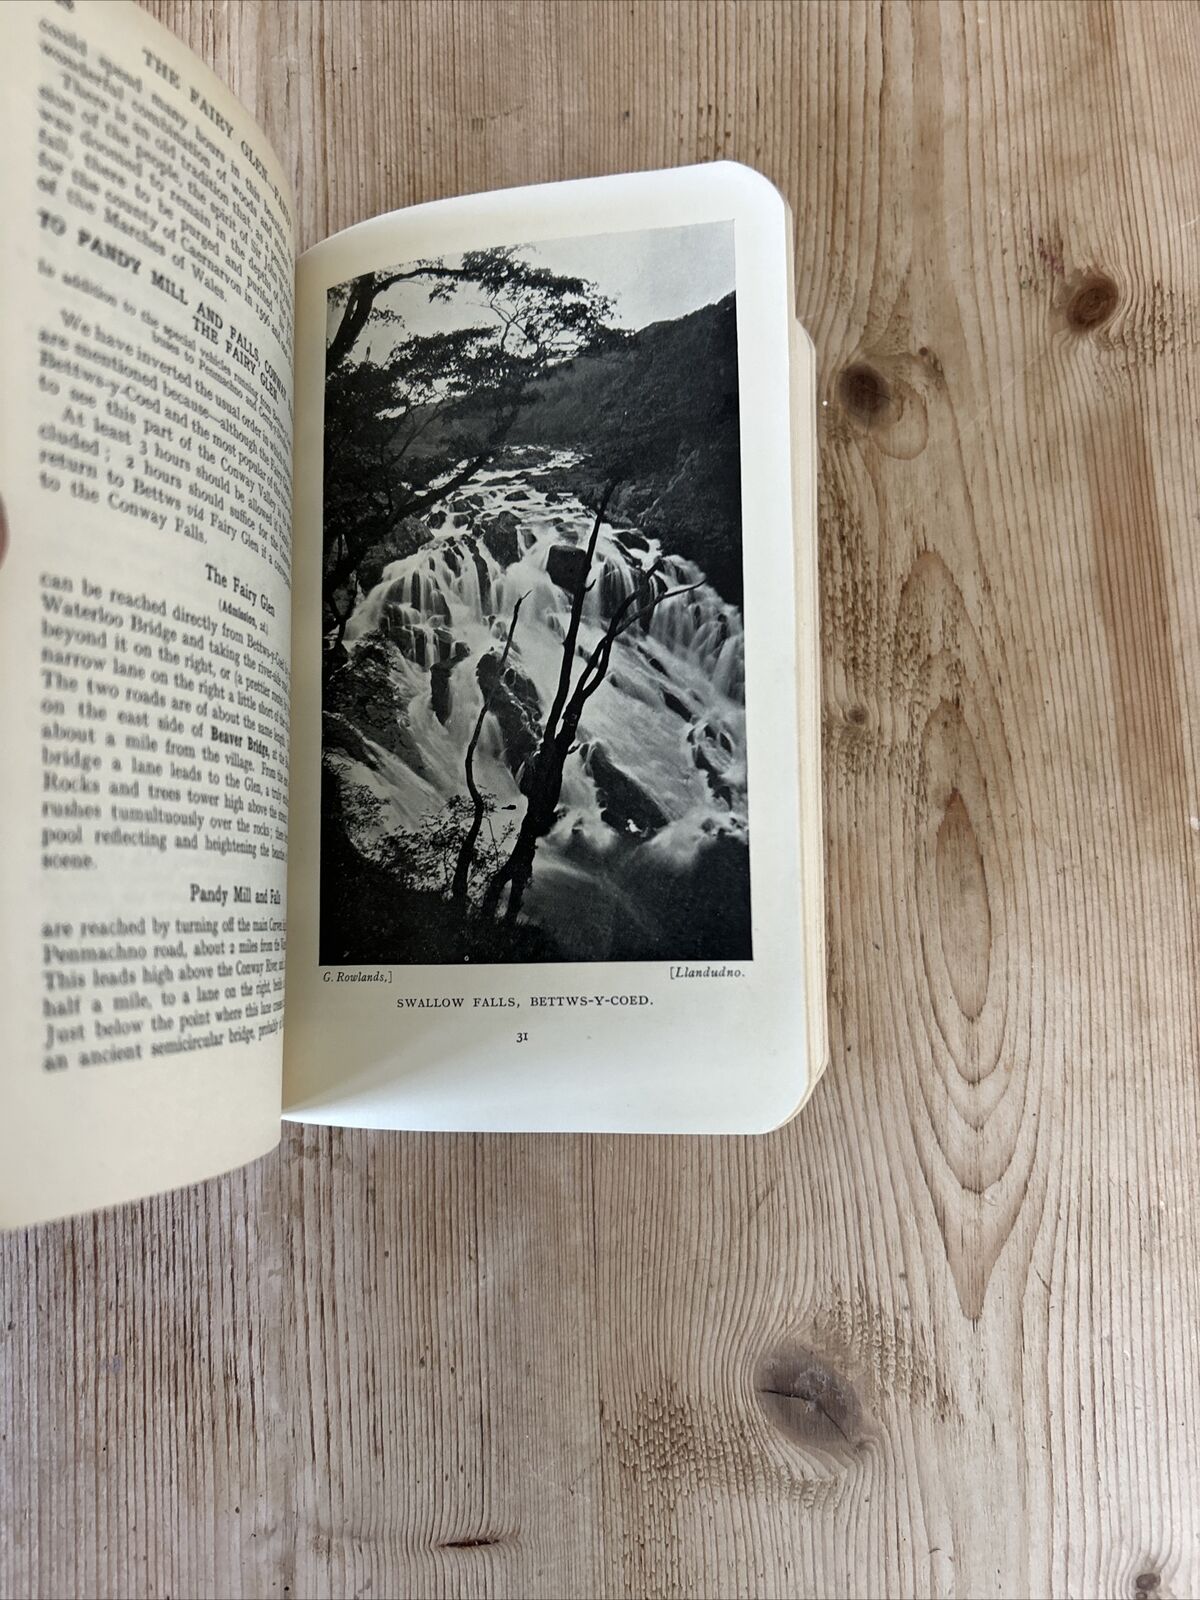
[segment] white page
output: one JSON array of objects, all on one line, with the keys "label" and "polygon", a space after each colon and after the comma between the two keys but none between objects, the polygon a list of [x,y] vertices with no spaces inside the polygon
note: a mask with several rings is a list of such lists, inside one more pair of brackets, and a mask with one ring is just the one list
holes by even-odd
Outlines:
[{"label": "white page", "polygon": [[[805,927],[820,917],[818,890],[803,897],[794,541],[789,217],[777,191],[745,168],[724,164],[510,191],[423,206],[355,227],[309,251],[298,264],[297,481],[293,766],[285,1116],[364,1126],[440,1129],[731,1132],[765,1130],[791,1115],[815,1078]],[[745,762],[730,803],[713,801],[714,827],[748,834],[751,951],[714,936],[713,953],[648,960],[543,959],[504,964],[372,960],[371,936],[357,942],[354,963],[322,964],[320,857],[323,404],[327,330],[341,325],[345,301],[329,312],[326,292],[361,275],[511,244],[522,258],[594,278],[630,316],[670,319],[735,288],[744,596],[730,627],[744,626],[744,731],[714,679],[709,722],[702,685],[689,680],[689,725],[663,714],[644,743],[646,760],[671,791],[694,730],[728,718],[733,767]],[[568,949],[610,891],[609,862],[651,868],[687,821],[626,818],[629,840],[608,835],[582,804],[573,821],[539,843],[522,918]],[[401,751],[350,739],[351,748],[326,753],[342,794],[371,790],[386,820],[362,835],[373,850],[390,827],[415,837],[422,799],[452,800],[432,766],[445,738],[429,717],[430,688],[408,701],[401,719],[433,741],[415,755],[389,726],[368,729]],[[349,657],[405,613],[393,569],[356,597],[346,635]],[[406,289],[397,321],[370,326],[346,358],[380,360],[407,331],[455,326]],[[512,636],[527,681],[549,702],[545,642],[528,612]],[[454,695],[469,694],[481,650],[478,629],[468,630],[471,658],[446,667]],[[509,811],[488,820],[517,823],[526,804],[494,758],[488,771]],[[584,887],[570,904],[553,887],[575,871],[569,827],[577,829],[586,858]],[[411,692],[421,676],[411,660],[401,668],[385,642],[376,646]],[[492,656],[499,656],[514,596],[509,591],[492,628]],[[671,257],[688,241],[715,241],[676,272]],[[531,612],[545,600],[545,578],[526,564]],[[713,266],[722,229],[730,244],[729,281]],[[587,710],[578,730],[588,749],[570,760],[595,762]],[[700,917],[721,919],[692,877]],[[617,949],[625,935],[610,917],[604,928]],[[715,614],[723,605],[702,590],[695,598]],[[810,676],[815,641],[808,637],[801,657]],[[447,726],[467,726],[454,699]],[[539,544],[528,556],[534,567],[549,560]],[[604,738],[620,741],[610,711]],[[542,521],[549,507],[531,479]],[[650,283],[629,267],[649,261]],[[485,727],[493,757],[501,735]],[[811,394],[799,402],[811,427]],[[448,634],[462,622],[457,599]],[[811,518],[811,482],[801,504]],[[498,457],[486,471],[514,466]]]},{"label": "white page", "polygon": [[46,1],[0,11],[5,238],[0,253],[5,349],[0,454],[9,546],[0,569],[0,739],[5,755],[5,841],[0,856],[0,1014],[0,1225],[14,1225],[160,1191],[250,1160],[277,1142],[282,1042],[282,925],[285,884],[293,248],[286,182],[262,134],[206,67],[136,6],[106,2],[68,8]]}]

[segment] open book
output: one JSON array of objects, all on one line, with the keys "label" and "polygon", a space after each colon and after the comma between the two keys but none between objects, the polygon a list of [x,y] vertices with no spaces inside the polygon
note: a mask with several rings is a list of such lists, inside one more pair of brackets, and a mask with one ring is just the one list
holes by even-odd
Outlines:
[{"label": "open book", "polygon": [[278,1141],[281,1118],[376,1128],[717,1133],[768,1130],[798,1109],[825,1061],[812,347],[793,321],[790,217],[777,191],[749,169],[726,163],[454,198],[364,222],[296,257],[289,184],[265,137],[201,62],[132,4],[38,0],[0,9],[4,360],[0,482],[8,531],[0,581],[6,836],[0,858],[0,1225],[23,1224],[173,1188],[258,1157]]}]

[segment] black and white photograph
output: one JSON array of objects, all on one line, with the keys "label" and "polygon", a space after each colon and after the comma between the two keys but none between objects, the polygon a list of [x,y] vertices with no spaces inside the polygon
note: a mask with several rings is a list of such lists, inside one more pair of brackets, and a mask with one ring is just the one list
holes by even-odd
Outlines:
[{"label": "black and white photograph", "polygon": [[410,261],[342,283],[328,294],[324,428],[320,959],[323,965],[748,960],[751,955],[736,297],[732,222],[566,238]]}]

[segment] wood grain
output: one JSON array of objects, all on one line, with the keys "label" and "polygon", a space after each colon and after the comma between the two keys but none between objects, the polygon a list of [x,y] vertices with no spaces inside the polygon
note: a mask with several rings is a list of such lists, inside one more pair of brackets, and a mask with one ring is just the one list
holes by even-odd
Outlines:
[{"label": "wood grain", "polygon": [[789,195],[797,223],[798,309],[820,351],[824,718],[832,1068],[803,1118],[774,1137],[744,1141],[407,1137],[299,1130],[249,1172],[144,1205],[0,1243],[0,1591],[9,1596],[1175,1596],[1200,1594],[1200,1223],[1197,926],[1200,410],[1200,33],[1189,5],[614,3],[221,4],[155,0],[153,9],[214,64],[264,122],[294,170],[304,243],[384,208],[471,189],[732,155],[764,169]]}]

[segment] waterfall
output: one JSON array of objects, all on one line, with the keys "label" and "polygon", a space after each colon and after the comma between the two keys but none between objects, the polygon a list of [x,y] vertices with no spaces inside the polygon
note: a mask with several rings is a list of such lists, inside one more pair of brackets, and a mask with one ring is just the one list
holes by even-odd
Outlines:
[{"label": "waterfall", "polygon": [[[351,674],[356,651],[370,640],[388,640],[391,682],[413,760],[383,749],[372,763],[339,757],[380,799],[388,829],[423,827],[434,809],[465,793],[464,757],[482,702],[478,665],[490,652],[498,660],[516,602],[523,601],[502,688],[494,697],[474,758],[475,781],[513,821],[524,812],[521,767],[536,742],[558,680],[571,583],[592,530],[593,512],[554,485],[574,456],[514,451],[459,490],[429,521],[431,540],[413,554],[388,564],[371,591],[361,594],[344,631]],[[637,530],[603,525],[592,561],[572,683],[616,611],[634,596],[628,615],[637,619],[615,644],[607,677],[585,708],[576,747],[565,764],[558,822],[541,844],[526,907],[558,931],[584,886],[601,891],[617,904],[621,896],[607,865],[633,851],[648,852],[664,869],[688,866],[703,843],[725,833],[744,840],[746,828],[744,657],[741,615],[709,586],[698,567]]]}]

